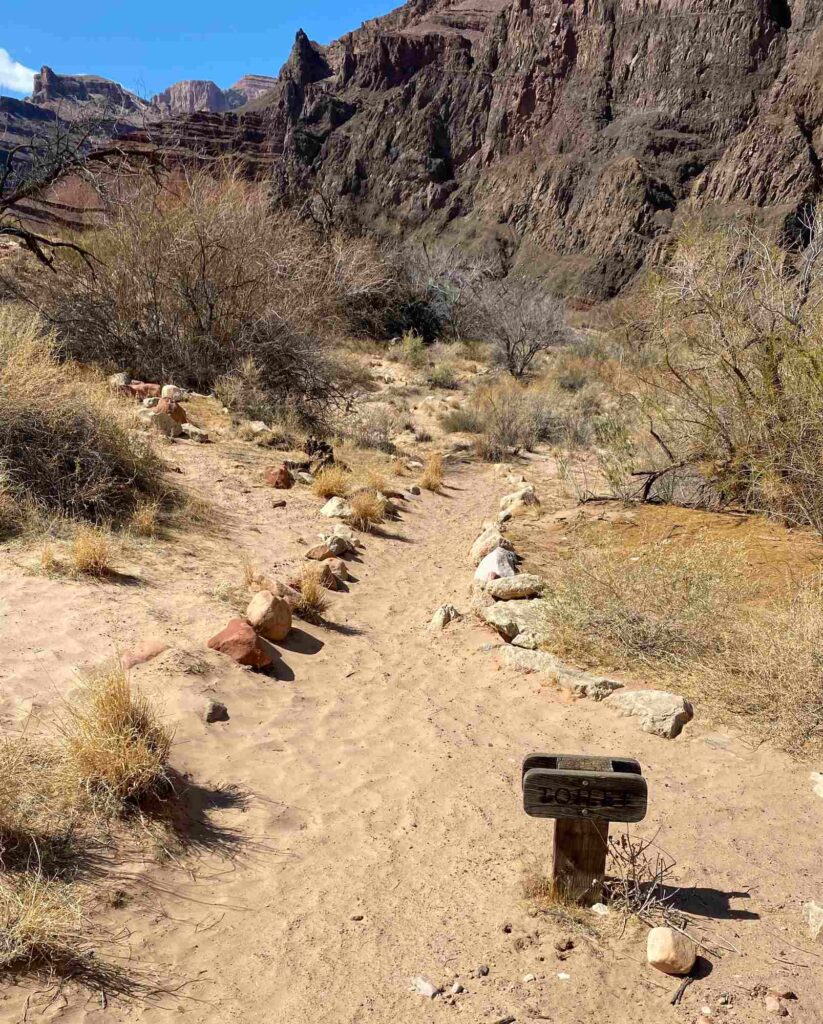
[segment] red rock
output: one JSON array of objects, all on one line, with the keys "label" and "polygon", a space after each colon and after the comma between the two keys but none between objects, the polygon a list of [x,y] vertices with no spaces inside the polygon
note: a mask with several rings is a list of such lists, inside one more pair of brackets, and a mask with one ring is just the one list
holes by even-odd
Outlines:
[{"label": "red rock", "polygon": [[149,661],[168,650],[169,645],[161,641],[155,640],[149,640],[139,645],[124,652],[121,658],[121,662],[123,669],[127,671],[136,666]]},{"label": "red rock", "polygon": [[336,557],[334,553],[327,544],[323,543],[314,546],[306,551],[305,556],[309,560],[322,561],[327,559]]},{"label": "red rock", "polygon": [[166,398],[161,398],[154,408],[156,414],[164,413],[170,416],[173,420],[179,424],[183,424],[187,422],[187,416],[182,406],[176,401]]},{"label": "red rock", "polygon": [[162,390],[161,385],[136,381],[132,381],[128,386],[128,391],[135,397],[139,399],[152,398],[160,398]]},{"label": "red rock", "polygon": [[260,640],[252,627],[245,620],[238,618],[233,618],[224,629],[208,641],[208,647],[229,656],[242,665],[250,666],[254,668],[263,668],[272,665],[272,657],[264,643]]},{"label": "red rock", "polygon": [[266,472],[265,477],[266,483],[275,488],[280,489],[290,489],[294,484],[294,477],[288,468],[284,464],[277,467],[270,467]]}]

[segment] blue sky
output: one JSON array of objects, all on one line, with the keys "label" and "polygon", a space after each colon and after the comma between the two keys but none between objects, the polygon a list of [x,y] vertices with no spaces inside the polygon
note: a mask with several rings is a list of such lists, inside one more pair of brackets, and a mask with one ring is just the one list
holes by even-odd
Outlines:
[{"label": "blue sky", "polygon": [[225,89],[246,73],[276,75],[289,52],[296,31],[302,27],[310,37],[324,44],[397,5],[401,0],[350,0],[345,4],[331,0],[297,0],[292,2],[245,0],[237,4],[207,0],[143,0],[139,3],[114,0],[83,0],[74,3],[61,0],[3,0],[0,21],[0,95],[22,96],[30,90],[30,74],[46,63],[59,73],[100,74],[147,98],[180,79],[211,79]]}]

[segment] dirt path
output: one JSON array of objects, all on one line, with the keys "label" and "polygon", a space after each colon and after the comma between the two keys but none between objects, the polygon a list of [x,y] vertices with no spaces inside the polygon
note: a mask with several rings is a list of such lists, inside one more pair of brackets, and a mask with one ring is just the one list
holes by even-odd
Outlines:
[{"label": "dirt path", "polygon": [[[335,630],[308,627],[286,645],[277,680],[227,667],[218,656],[192,654],[228,615],[212,595],[215,580],[247,549],[266,572],[288,563],[315,532],[317,499],[291,491],[286,513],[271,510],[271,492],[250,488],[251,470],[239,462],[217,479],[218,454],[179,446],[182,469],[230,516],[222,535],[153,557],[146,554],[144,587],[100,589],[8,572],[0,584],[6,650],[0,659],[6,721],[20,716],[11,705],[44,703],[68,683],[70,665],[159,632],[175,649],[133,672],[138,683],[163,689],[170,716],[179,722],[174,761],[197,785],[211,824],[200,836],[201,851],[178,866],[125,865],[140,875],[137,893],[123,910],[110,912],[111,926],[128,928],[134,958],[184,988],[154,1005],[80,998],[52,1001],[25,985],[5,990],[0,1022],[19,1021],[30,994],[29,1016],[68,1021],[165,1021],[330,1024],[516,1020],[569,1024],[707,1019],[769,1020],[754,985],[781,978],[799,995],[790,1012],[797,1021],[823,1021],[823,948],[806,940],[799,907],[823,892],[817,841],[823,827],[823,802],[812,794],[807,770],[697,719],[675,742],[657,739],[591,701],[571,703],[550,687],[498,667],[493,650],[499,639],[469,617],[434,636],[426,627],[434,608],[449,600],[465,611],[471,571],[467,551],[502,488],[488,467],[466,466],[452,473],[446,494],[417,498],[389,538],[369,538],[350,593],[334,597]],[[533,750],[601,752],[637,756],[650,782],[650,815],[635,831],[652,836],[678,861],[673,883],[695,887],[685,900],[715,944],[728,950],[675,1008],[668,1003],[678,984],[644,965],[644,929],[593,917],[581,927],[537,911],[523,893],[524,871],[546,866],[551,826],[523,816],[519,790],[520,760]],[[408,990],[414,974],[447,986],[457,977],[467,990],[451,999],[426,1000]],[[231,722],[207,727],[194,712],[213,693],[229,706]],[[31,621],[34,613],[60,627],[22,635],[9,627]],[[549,463],[540,460],[532,470],[552,504]],[[570,936],[575,947],[560,960],[554,944]],[[247,795],[240,806],[224,785]]]}]

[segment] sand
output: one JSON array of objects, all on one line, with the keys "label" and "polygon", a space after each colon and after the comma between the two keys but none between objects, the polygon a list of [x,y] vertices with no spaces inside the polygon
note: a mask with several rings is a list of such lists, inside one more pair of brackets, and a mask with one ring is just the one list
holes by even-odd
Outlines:
[{"label": "sand", "polygon": [[[698,716],[673,742],[642,733],[635,722],[499,666],[495,653],[500,638],[469,615],[435,635],[426,626],[436,606],[449,601],[466,612],[472,570],[467,551],[505,486],[489,467],[454,463],[443,494],[416,497],[384,537],[368,537],[348,593],[332,596],[331,628],[297,624],[273,677],[243,671],[204,646],[233,613],[224,596],[247,558],[265,574],[284,574],[322,527],[320,500],[303,487],[280,493],[260,486],[260,473],[273,457],[239,442],[200,447],[180,441],[169,450],[188,487],[207,496],[215,512],[209,534],[198,527],[167,543],[132,546],[120,567],[134,579],[100,584],[52,579],[26,572],[24,552],[5,558],[0,583],[0,715],[4,731],[19,727],[27,715],[52,709],[73,684],[74,670],[146,640],[163,640],[170,650],[132,671],[134,681],[160,696],[176,733],[172,764],[190,780],[195,847],[163,864],[148,855],[115,858],[100,886],[125,890],[124,906],[101,912],[101,923],[118,933],[128,969],[160,979],[163,992],[138,1000],[90,995],[69,985],[62,993],[25,980],[2,988],[0,1021],[166,1021],[316,1024],[397,1024],[447,1021],[664,1022],[711,1020],[768,1021],[762,987],[780,980],[800,997],[788,1004],[793,1021],[823,1020],[823,946],[807,939],[801,905],[823,895],[819,837],[823,832],[823,800],[812,791],[808,767]],[[622,754],[639,759],[649,782],[649,814],[631,833],[651,837],[677,862],[671,878],[714,953],[677,1007],[669,1004],[679,984],[644,964],[645,927],[582,913],[583,924],[541,911],[526,895],[524,879],[547,868],[552,824],[524,816],[519,785],[521,758],[538,750]],[[527,470],[538,483],[546,514],[567,505],[547,454]],[[459,980],[466,992],[430,1000],[410,991],[410,979],[420,974],[442,987]],[[227,704],[231,721],[207,726],[200,713],[208,697]],[[554,947],[570,937],[575,946],[561,955]]]}]

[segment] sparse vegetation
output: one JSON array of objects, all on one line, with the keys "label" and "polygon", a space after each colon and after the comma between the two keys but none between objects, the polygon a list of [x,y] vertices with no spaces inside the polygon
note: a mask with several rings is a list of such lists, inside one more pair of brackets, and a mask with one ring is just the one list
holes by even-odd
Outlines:
[{"label": "sparse vegetation", "polygon": [[70,546],[70,568],[77,574],[102,578],[112,572],[114,565],[114,547],[110,533],[99,527],[83,526],[76,531]]},{"label": "sparse vegetation", "polygon": [[351,473],[342,467],[337,465],[324,468],[315,476],[312,488],[315,494],[322,498],[329,499],[333,497],[346,497],[351,487]]},{"label": "sparse vegetation", "polygon": [[430,386],[448,390],[453,390],[459,387],[457,375],[454,367],[448,363],[438,363],[429,374],[428,379]]},{"label": "sparse vegetation", "polygon": [[376,526],[384,522],[386,518],[386,500],[378,491],[371,487],[367,487],[358,490],[350,497],[350,503],[352,510],[349,521],[354,528],[366,532],[373,530]]},{"label": "sparse vegetation", "polygon": [[295,614],[307,622],[317,624],[321,623],[328,608],[328,596],[320,578],[322,567],[315,565],[306,565],[301,570],[300,577],[297,582],[300,593],[300,600],[295,609]]},{"label": "sparse vegetation", "polygon": [[434,492],[439,492],[442,487],[444,479],[444,468],[443,457],[441,453],[435,452],[430,455],[425,464],[419,480],[419,485],[425,489]]},{"label": "sparse vegetation", "polygon": [[48,878],[38,871],[3,877],[0,881],[0,970],[71,974],[91,951],[87,913],[76,888],[61,881]]}]

